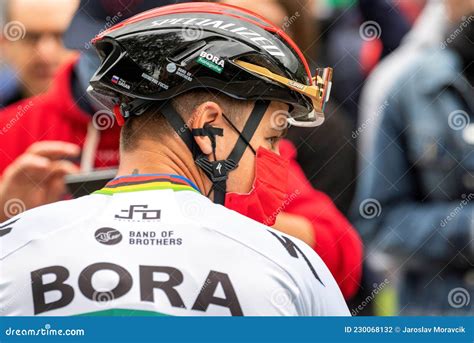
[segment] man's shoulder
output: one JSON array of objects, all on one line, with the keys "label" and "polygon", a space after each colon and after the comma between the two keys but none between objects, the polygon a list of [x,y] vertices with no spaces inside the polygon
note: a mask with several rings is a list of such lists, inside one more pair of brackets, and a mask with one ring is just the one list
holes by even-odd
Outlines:
[{"label": "man's shoulder", "polygon": [[[93,208],[98,208],[96,201],[92,201],[91,197],[98,199],[100,198],[93,195],[82,197],[77,199],[62,201],[38,207],[21,213],[0,224],[0,261],[12,253],[33,241],[44,237],[56,231],[79,225],[79,223],[95,218]],[[17,209],[23,206],[20,200],[17,200],[16,204],[13,204]]]},{"label": "man's shoulder", "polygon": [[213,204],[211,212],[202,223],[229,242],[227,244],[243,246],[249,254],[255,254],[261,256],[269,263],[278,268],[283,270],[294,278],[296,273],[303,278],[310,275],[317,282],[322,283],[321,273],[323,268],[325,273],[327,269],[318,255],[305,243],[300,240],[253,220],[223,206]]},{"label": "man's shoulder", "polygon": [[[349,315],[348,311],[339,288],[330,271],[314,250],[305,243],[298,239],[254,221],[235,212],[220,206],[219,211],[226,213],[221,216],[227,222],[211,226],[214,231],[232,241],[230,244],[236,244],[244,246],[248,253],[260,257],[254,261],[262,260],[265,265],[258,267],[263,274],[268,273],[283,276],[287,289],[295,289],[297,294],[294,299],[302,313],[308,315]],[[276,297],[277,292],[271,295]]]}]

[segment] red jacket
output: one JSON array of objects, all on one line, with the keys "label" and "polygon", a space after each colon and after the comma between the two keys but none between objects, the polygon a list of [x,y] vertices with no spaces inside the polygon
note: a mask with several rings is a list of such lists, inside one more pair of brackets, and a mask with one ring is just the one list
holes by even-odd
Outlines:
[{"label": "red jacket", "polygon": [[[82,147],[86,137],[88,126],[93,116],[84,112],[75,104],[71,90],[71,78],[74,62],[66,65],[58,74],[51,90],[46,94],[22,101],[6,108],[0,112],[0,173],[29,147],[34,142],[45,140],[58,140],[74,143]],[[295,160],[296,155],[294,147],[289,142],[281,144],[282,155],[292,159],[290,167],[290,178],[291,188],[288,195],[298,189],[300,195],[286,207],[285,211],[291,214],[299,214],[311,220],[315,229],[316,244],[315,249],[330,269],[346,298],[352,296],[358,288],[361,272],[362,250],[360,241],[355,231],[326,195],[313,189]],[[118,166],[119,127],[115,126],[111,129],[102,131],[94,167]]]},{"label": "red jacket", "polygon": [[280,144],[280,154],[290,160],[288,189],[287,194],[296,194],[284,209],[285,212],[303,216],[311,221],[314,229],[315,241],[313,248],[326,264],[340,287],[343,294],[346,299],[350,298],[355,295],[359,287],[362,274],[363,244],[357,232],[337,208],[329,197],[323,193],[314,189],[306,177],[303,171],[296,161],[296,149],[290,141],[284,139]]},{"label": "red jacket", "polygon": [[[92,119],[91,115],[84,112],[75,104],[71,89],[71,78],[74,61],[64,66],[58,73],[50,91],[46,94],[23,100],[5,108],[0,113],[0,173],[3,173],[4,169],[28,148],[33,142],[48,140],[59,140],[73,143],[82,147],[86,137],[88,125]],[[117,166],[118,162],[119,133],[120,129],[116,126],[108,130],[101,131],[101,136],[98,147],[95,163],[95,167]]]}]

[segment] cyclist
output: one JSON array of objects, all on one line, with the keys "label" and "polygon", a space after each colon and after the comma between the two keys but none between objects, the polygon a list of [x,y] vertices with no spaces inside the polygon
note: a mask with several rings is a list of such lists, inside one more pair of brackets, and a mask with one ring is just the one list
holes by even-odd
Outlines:
[{"label": "cyclist", "polygon": [[119,176],[93,195],[34,208],[0,225],[0,304],[5,315],[70,315],[102,312],[106,314],[230,315],[349,315],[344,299],[329,270],[311,248],[300,241],[256,222],[276,211],[286,192],[286,162],[278,156],[278,142],[288,125],[313,126],[321,124],[332,71],[328,68],[313,80],[301,51],[286,35],[260,16],[235,7],[208,3],[192,3],[164,7],[137,15],[100,34],[94,41],[102,62],[91,82],[90,94],[113,110],[117,121],[122,125]]}]

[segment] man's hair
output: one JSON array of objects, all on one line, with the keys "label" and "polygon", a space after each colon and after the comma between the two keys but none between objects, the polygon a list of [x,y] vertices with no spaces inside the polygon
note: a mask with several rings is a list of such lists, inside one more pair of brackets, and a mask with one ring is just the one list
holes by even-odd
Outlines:
[{"label": "man's hair", "polygon": [[[240,100],[232,98],[221,93],[213,92],[206,90],[199,90],[197,91],[191,91],[178,96],[172,100],[172,105],[182,118],[185,124],[182,130],[189,130],[194,120],[193,113],[196,108],[204,102],[211,101],[218,103],[221,107],[228,118],[239,128],[242,124],[242,119],[243,113],[247,113],[252,103],[251,101]],[[160,104],[158,103],[139,116],[132,117],[127,120],[121,132],[121,149],[124,151],[131,151],[137,148],[139,140],[145,138],[163,142],[168,139],[180,139],[174,130],[160,112]]]}]

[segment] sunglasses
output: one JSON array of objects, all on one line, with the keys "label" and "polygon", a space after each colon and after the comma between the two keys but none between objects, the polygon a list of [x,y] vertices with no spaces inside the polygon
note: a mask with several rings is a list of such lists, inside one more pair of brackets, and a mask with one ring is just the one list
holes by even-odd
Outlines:
[{"label": "sunglasses", "polygon": [[316,126],[321,124],[324,119],[324,112],[325,106],[329,99],[332,83],[333,69],[328,67],[316,69],[316,76],[312,78],[312,85],[303,84],[274,73],[266,68],[247,62],[236,60],[235,63],[241,67],[249,71],[268,78],[285,86],[297,92],[310,98],[312,101],[314,111],[308,115],[308,119],[316,119],[311,122],[298,121],[294,118],[289,118],[290,122],[298,126]]}]

